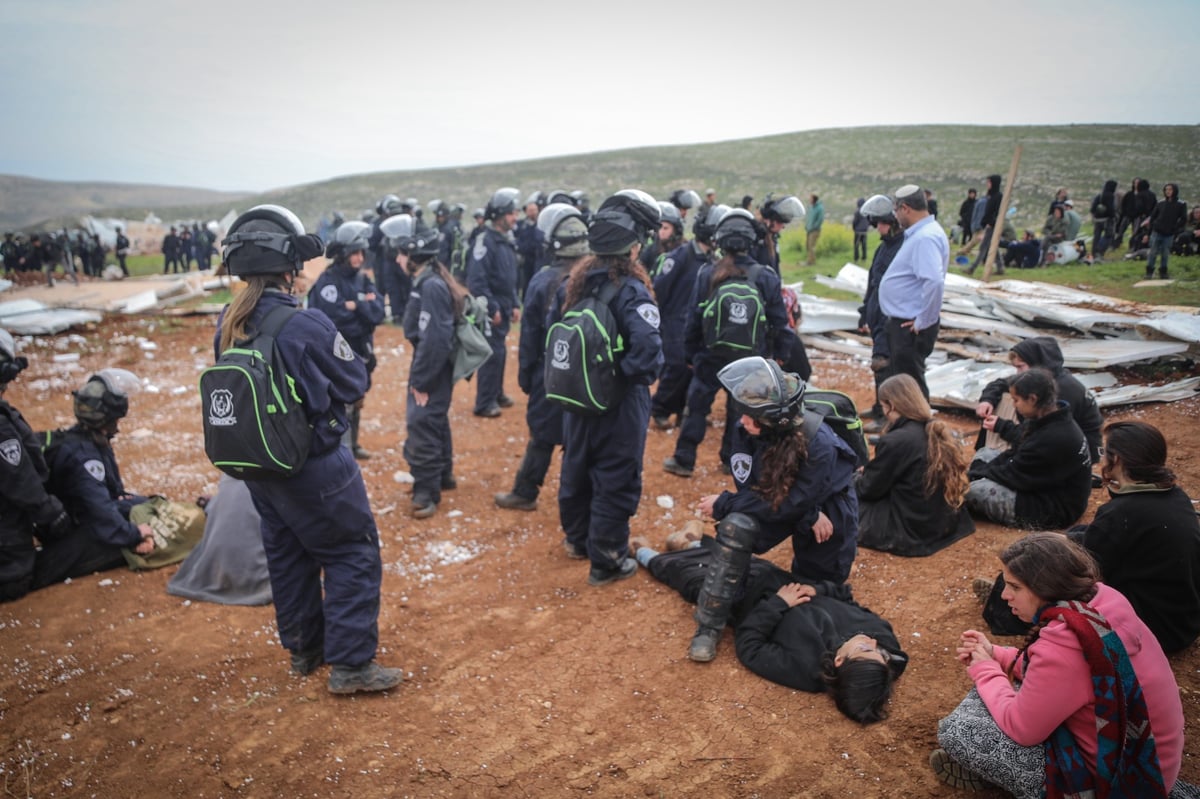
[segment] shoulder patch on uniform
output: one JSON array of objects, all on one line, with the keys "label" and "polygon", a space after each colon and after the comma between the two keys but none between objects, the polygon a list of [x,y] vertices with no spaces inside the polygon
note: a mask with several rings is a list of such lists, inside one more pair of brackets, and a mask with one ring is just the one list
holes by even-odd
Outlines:
[{"label": "shoulder patch on uniform", "polygon": [[93,478],[99,482],[104,482],[106,474],[105,466],[100,460],[94,459],[84,462],[84,468]]},{"label": "shoulder patch on uniform", "polygon": [[637,313],[650,325],[655,329],[659,329],[660,320],[659,309],[654,303],[643,303],[637,307]]},{"label": "shoulder patch on uniform", "polygon": [[753,460],[751,455],[744,453],[737,453],[732,456],[730,465],[732,475],[737,483],[744,484],[750,475]]},{"label": "shoulder patch on uniform", "polygon": [[418,319],[418,331],[425,331],[431,318],[429,311],[420,311]]},{"label": "shoulder patch on uniform", "polygon": [[333,354],[338,358],[345,361],[353,361],[355,357],[355,353],[340,332],[336,334],[333,347]]},{"label": "shoulder patch on uniform", "polygon": [[330,283],[321,288],[320,295],[321,299],[328,303],[336,303],[338,299],[338,290],[336,285]]},{"label": "shoulder patch on uniform", "polygon": [[0,443],[0,455],[6,462],[15,467],[21,463],[23,450],[20,443],[17,438],[13,438]]},{"label": "shoulder patch on uniform", "polygon": [[482,234],[477,237],[473,248],[472,255],[475,260],[481,260],[487,255],[486,234]]},{"label": "shoulder patch on uniform", "polygon": [[660,273],[664,275],[669,274],[672,270],[675,264],[674,259],[668,257],[662,261]]}]

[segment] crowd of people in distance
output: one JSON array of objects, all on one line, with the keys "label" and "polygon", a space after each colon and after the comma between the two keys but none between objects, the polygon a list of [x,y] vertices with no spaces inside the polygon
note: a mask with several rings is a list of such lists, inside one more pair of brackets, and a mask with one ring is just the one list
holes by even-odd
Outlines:
[{"label": "crowd of people in distance", "polygon": [[[924,366],[937,340],[951,248],[931,191],[910,184],[863,199],[857,206],[855,254],[866,258],[866,231],[878,229],[859,329],[871,338],[875,399],[862,415],[875,447],[871,454],[852,416],[822,413],[813,370],[797,332],[798,304],[780,278],[779,237],[787,225],[805,220],[811,258],[824,212],[818,197],[772,196],[732,208],[682,188],[662,202],[635,188],[614,192],[592,210],[584,192],[496,190],[464,235],[461,205],[388,195],[361,221],[332,218],[315,236],[286,207],[260,205],[238,216],[222,243],[222,264],[245,284],[219,317],[212,345],[217,362],[265,329],[308,422],[306,456],[283,478],[222,481],[230,523],[258,525],[263,549],[245,562],[262,563],[292,673],[306,677],[329,665],[327,688],[334,694],[388,691],[402,683],[402,670],[376,662],[382,574],[379,534],[358,462],[372,457],[360,438],[360,419],[376,365],[374,332],[391,319],[410,344],[402,451],[413,478],[408,511],[414,525],[437,515],[445,492],[458,490],[449,408],[462,374],[476,373],[473,410],[484,427],[518,405],[504,390],[510,327],[521,325],[515,365],[529,434],[514,482],[492,496],[498,510],[535,511],[557,447],[562,451],[556,501],[564,554],[594,588],[634,578],[640,565],[696,606],[688,659],[710,663],[730,626],[736,656],[751,672],[798,690],[828,693],[843,714],[862,724],[882,721],[909,660],[888,621],[857,603],[849,581],[860,546],[908,558],[930,556],[971,535],[981,520],[1026,532],[1000,554],[1001,575],[978,581],[985,623],[1026,640],[1019,648],[997,645],[977,629],[963,631],[956,653],[976,687],[941,723],[931,765],[940,780],[971,789],[994,783],[1018,796],[1083,795],[1100,783],[1122,787],[1126,795],[1167,796],[1177,781],[1183,750],[1183,715],[1168,654],[1192,646],[1200,635],[1200,521],[1170,468],[1163,434],[1143,421],[1105,421],[1092,396],[1066,368],[1057,338],[1037,335],[1011,347],[1014,374],[987,385],[975,410],[980,429],[972,454],[930,406]],[[139,381],[123,369],[103,369],[73,394],[77,426],[40,436],[0,397],[0,595],[8,601],[65,578],[121,565],[123,551],[153,549],[154,537],[130,520],[130,509],[146,498],[125,492],[110,443]],[[676,429],[674,451],[661,465],[672,478],[693,479],[715,399],[724,394],[725,422],[715,462],[730,484],[693,500],[702,524],[669,536],[662,550],[630,529],[640,501],[647,437]],[[1182,225],[1174,187],[1125,224],[1112,180],[1093,205],[1100,253],[1128,230],[1147,230],[1165,276],[1167,228]],[[959,244],[986,252],[998,220],[1000,178],[993,175],[984,198],[960,208]],[[1065,188],[1051,207],[1038,252],[1075,239],[1080,228]],[[0,330],[0,389],[27,366],[12,337]],[[196,561],[173,591],[211,597],[208,572]],[[310,288],[298,282],[304,263],[323,254],[329,265]],[[484,353],[464,372],[465,326],[478,333]],[[1089,523],[1081,523],[1094,489],[1111,496]],[[786,569],[762,557],[787,540],[792,552]],[[235,592],[244,601],[263,601],[260,579]],[[205,558],[221,557],[229,539],[215,532]]]}]

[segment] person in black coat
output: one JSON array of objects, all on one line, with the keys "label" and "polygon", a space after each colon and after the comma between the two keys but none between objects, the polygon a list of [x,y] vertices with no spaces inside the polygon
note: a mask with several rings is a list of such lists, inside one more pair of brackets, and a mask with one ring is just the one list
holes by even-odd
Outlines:
[{"label": "person in black coat", "polygon": [[1101,192],[1094,197],[1090,209],[1094,224],[1092,249],[1095,258],[1101,258],[1113,243],[1118,212],[1116,193],[1118,183],[1114,178],[1106,181]]},{"label": "person in black coat", "polygon": [[1192,501],[1176,483],[1175,476],[1166,465],[1167,443],[1159,429],[1140,421],[1110,422],[1104,429],[1104,454],[1100,470],[1112,499],[1098,509],[1092,523],[1072,528],[1067,534],[1094,555],[1108,584],[1126,596],[1137,613],[1155,635],[1165,652],[1172,653],[1186,648],[1200,636],[1200,524]]},{"label": "person in black coat", "polygon": [[1176,235],[1182,232],[1187,219],[1187,205],[1179,200],[1179,189],[1176,183],[1166,183],[1163,189],[1163,199],[1155,205],[1144,225],[1150,229],[1150,243],[1145,278],[1152,279],[1157,258],[1161,255],[1161,263],[1159,267],[1159,279],[1168,278],[1168,264],[1169,254]]},{"label": "person in black coat", "polygon": [[[909,661],[888,622],[855,602],[849,585],[820,581],[797,581],[796,576],[757,556],[749,561],[746,594],[734,607],[730,619],[733,626],[738,660],[755,674],[787,687],[815,693],[828,692],[841,712],[865,725],[886,718],[886,707],[894,680],[903,673]],[[714,545],[710,538],[698,545],[675,552],[660,553],[644,545],[637,550],[638,560],[659,580],[676,589],[687,602],[696,603],[714,559]]]},{"label": "person in black coat", "polygon": [[[1057,398],[1069,404],[1072,416],[1087,440],[1089,456],[1094,464],[1098,462],[1103,418],[1095,399],[1085,386],[1064,367],[1064,357],[1057,340],[1046,335],[1021,341],[1010,350],[1009,358],[1019,374],[1031,368],[1043,368],[1055,378]],[[984,388],[975,414],[982,420],[994,415],[998,417],[992,429],[1007,445],[1019,440],[1020,416],[1009,411],[1010,404],[1005,401],[1015,376],[995,379]],[[986,431],[982,428],[975,448],[980,449],[985,445]],[[1001,449],[994,440],[989,445]]]},{"label": "person in black coat", "polygon": [[[971,512],[1006,526],[1036,529],[1060,529],[1074,523],[1086,509],[1091,487],[1090,459],[1086,439],[1072,417],[1067,403],[1057,400],[1054,378],[1048,371],[1037,367],[1019,374],[1008,389],[1017,411],[1025,420],[1020,427],[1018,439],[1012,448],[1002,451],[985,448],[976,453],[969,470],[971,484],[966,496],[967,506]],[[986,429],[994,429],[998,417],[990,416],[983,421]]]},{"label": "person in black coat", "polygon": [[889,377],[880,387],[880,398],[887,424],[875,450],[875,456],[856,477],[855,486],[859,501],[859,545],[903,556],[928,556],[975,531],[975,526],[964,504],[968,483],[966,472],[968,464],[963,451],[944,422],[936,419],[915,380],[906,373]]},{"label": "person in black coat", "polygon": [[960,246],[965,246],[968,242],[973,234],[972,221],[977,200],[977,191],[973,188],[968,190],[967,196],[960,206],[958,222],[961,232]]}]

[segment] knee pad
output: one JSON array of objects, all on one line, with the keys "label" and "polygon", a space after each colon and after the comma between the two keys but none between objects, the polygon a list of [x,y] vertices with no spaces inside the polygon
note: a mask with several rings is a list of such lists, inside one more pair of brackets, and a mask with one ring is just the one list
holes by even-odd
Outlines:
[{"label": "knee pad", "polygon": [[751,516],[741,513],[732,513],[719,522],[716,528],[717,532],[716,539],[718,544],[740,552],[751,552],[756,538],[760,528],[758,522]]}]

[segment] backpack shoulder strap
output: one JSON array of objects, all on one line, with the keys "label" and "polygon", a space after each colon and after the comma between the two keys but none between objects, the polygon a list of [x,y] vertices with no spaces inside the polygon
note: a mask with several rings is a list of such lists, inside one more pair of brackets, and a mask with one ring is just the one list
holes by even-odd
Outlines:
[{"label": "backpack shoulder strap", "polygon": [[615,283],[607,278],[599,288],[593,290],[592,294],[605,306],[609,306],[621,288],[621,283]]},{"label": "backpack shoulder strap", "polygon": [[266,314],[256,335],[264,335],[275,338],[290,318],[299,311],[299,307],[283,305],[272,309]]}]

